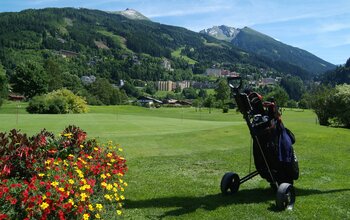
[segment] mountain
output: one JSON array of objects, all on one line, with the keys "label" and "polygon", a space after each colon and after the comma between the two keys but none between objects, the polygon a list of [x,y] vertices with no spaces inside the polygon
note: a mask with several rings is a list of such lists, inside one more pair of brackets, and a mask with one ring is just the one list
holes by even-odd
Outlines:
[{"label": "mountain", "polygon": [[199,32],[205,34],[215,37],[215,38],[225,40],[232,43],[235,46],[243,50],[263,56],[267,57],[275,61],[281,61],[289,63],[300,67],[311,73],[318,74],[322,73],[328,70],[334,69],[335,65],[323,60],[320,58],[304,50],[285,44],[257,31],[247,27],[240,29],[223,25],[219,26],[215,26]]},{"label": "mountain", "polygon": [[122,11],[113,12],[111,13],[119,14],[129,19],[136,20],[149,20],[149,18],[148,18],[139,12],[133,9],[131,9],[127,8],[126,10]]},{"label": "mountain", "polygon": [[[264,74],[268,72],[277,75],[289,74],[296,75],[304,79],[310,79],[311,76],[309,72],[295,65],[280,60],[276,60],[240,49],[226,41],[219,40],[208,35],[191,31],[184,28],[157,23],[146,19],[129,19],[125,14],[139,14],[130,9],[125,13],[111,13],[97,10],[68,8],[48,8],[36,10],[32,9],[17,12],[0,13],[0,61],[6,70],[12,84],[16,83],[11,78],[20,66],[22,70],[35,69],[33,73],[45,73],[49,84],[47,88],[51,90],[63,87],[79,90],[78,85],[87,89],[89,85],[82,85],[79,79],[84,76],[94,76],[107,79],[112,83],[117,84],[121,80],[133,81],[138,80],[146,81],[169,80],[191,80],[194,74],[203,74],[207,68],[215,67],[227,69],[245,74]],[[171,68],[163,68],[164,58],[170,62]]]},{"label": "mountain", "polygon": [[240,31],[240,29],[237,29],[233,27],[230,27],[222,25],[220,26],[214,26],[211,28],[210,28],[200,31],[200,33],[209,35],[221,40],[223,40],[231,42],[236,36]]}]

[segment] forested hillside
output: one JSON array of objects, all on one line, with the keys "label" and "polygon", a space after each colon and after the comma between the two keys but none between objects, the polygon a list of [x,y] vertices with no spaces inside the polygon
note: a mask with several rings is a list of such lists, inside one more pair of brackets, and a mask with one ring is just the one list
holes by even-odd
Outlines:
[{"label": "forested hillside", "polygon": [[[49,92],[64,87],[86,97],[90,103],[100,103],[103,98],[105,104],[112,104],[116,102],[107,97],[102,97],[104,92],[98,86],[104,85],[114,91],[115,87],[106,86],[110,83],[117,85],[121,79],[137,86],[137,80],[145,81],[170,80],[187,80],[192,79],[194,74],[203,74],[205,69],[214,66],[223,66],[228,69],[244,73],[257,72],[262,69],[283,74],[297,75],[305,79],[310,78],[310,73],[296,66],[280,61],[275,61],[266,57],[240,50],[227,42],[218,40],[210,36],[190,31],[184,28],[165,25],[146,20],[132,20],[118,14],[95,10],[66,8],[49,8],[38,10],[27,10],[17,13],[0,13],[0,61],[4,69],[12,91],[22,94],[29,98],[35,95]],[[81,81],[81,76],[93,76],[98,78],[95,83]],[[162,64],[165,60],[170,62],[172,68],[165,68]],[[125,98],[125,94],[115,92]]]}]

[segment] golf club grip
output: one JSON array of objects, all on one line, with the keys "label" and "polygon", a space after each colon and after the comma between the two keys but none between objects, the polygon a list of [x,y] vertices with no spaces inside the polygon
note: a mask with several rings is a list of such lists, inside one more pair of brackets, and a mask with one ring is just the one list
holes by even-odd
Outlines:
[{"label": "golf club grip", "polygon": [[[235,77],[230,76],[232,77],[227,77],[227,81],[231,89],[239,90],[242,86],[242,78],[239,76],[233,76]],[[239,81],[238,83],[237,85],[237,81]]]}]

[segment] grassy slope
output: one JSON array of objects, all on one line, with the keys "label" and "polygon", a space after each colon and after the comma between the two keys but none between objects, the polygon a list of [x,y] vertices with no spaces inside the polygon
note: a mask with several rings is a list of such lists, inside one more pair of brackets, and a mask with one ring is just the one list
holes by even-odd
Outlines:
[{"label": "grassy slope", "polygon": [[32,135],[44,127],[58,134],[67,124],[75,124],[87,131],[90,137],[100,137],[101,141],[112,140],[123,145],[130,170],[127,176],[129,187],[126,194],[127,199],[126,204],[125,217],[135,219],[158,219],[163,217],[171,219],[286,219],[343,219],[350,218],[349,203],[350,189],[350,176],[349,145],[350,139],[349,130],[338,128],[329,128],[316,125],[314,114],[309,111],[301,112],[285,111],[283,116],[285,125],[295,133],[297,140],[295,147],[300,162],[301,178],[295,184],[297,191],[297,202],[293,212],[276,212],[274,208],[275,195],[269,188],[265,180],[257,177],[241,186],[239,192],[233,196],[220,196],[219,185],[222,175],[228,171],[235,171],[241,176],[245,175],[249,168],[249,136],[248,131],[240,115],[232,111],[228,114],[223,114],[218,110],[209,115],[207,111],[197,112],[192,108],[176,109],[148,109],[129,106],[91,107],[91,113],[78,115],[29,115],[24,113],[22,106],[17,117],[15,105],[5,105],[0,110],[0,131],[7,131],[15,126]]},{"label": "grassy slope", "polygon": [[183,50],[184,48],[185,47],[181,47],[171,53],[172,56],[178,58],[182,58],[187,62],[190,64],[194,64],[198,62],[197,61],[192,59],[187,56],[181,55],[182,48]]}]

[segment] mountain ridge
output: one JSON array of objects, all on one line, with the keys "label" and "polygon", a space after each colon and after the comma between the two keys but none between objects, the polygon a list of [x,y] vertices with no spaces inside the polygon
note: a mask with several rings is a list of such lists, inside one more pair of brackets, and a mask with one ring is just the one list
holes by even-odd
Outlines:
[{"label": "mountain ridge", "polygon": [[[269,36],[265,34],[259,32],[251,28],[247,27],[240,29],[231,27],[223,25],[219,25],[221,26],[216,26],[202,30],[200,33],[206,34],[214,37],[218,39],[222,39],[227,41],[231,43],[238,48],[250,52],[267,57],[273,60],[278,61],[282,61],[287,62],[291,64],[299,66],[308,71],[315,74],[319,74],[335,68],[335,65],[328,62],[305,50],[295,47],[288,45]],[[235,30],[236,34],[232,35],[227,35],[227,30]],[[219,33],[216,35],[212,33]]]}]

